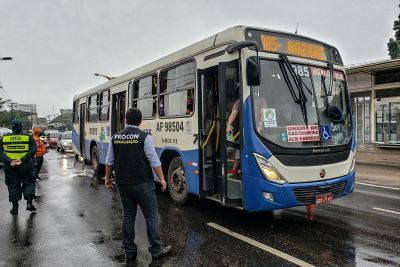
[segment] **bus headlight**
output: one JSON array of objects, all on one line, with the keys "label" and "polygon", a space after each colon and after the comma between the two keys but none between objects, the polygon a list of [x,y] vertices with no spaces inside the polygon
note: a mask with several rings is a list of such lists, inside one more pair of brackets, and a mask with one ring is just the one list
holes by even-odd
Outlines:
[{"label": "bus headlight", "polygon": [[261,171],[265,179],[272,182],[282,184],[286,183],[286,181],[278,171],[269,163],[267,159],[266,159],[262,156],[256,153],[253,153],[253,155],[257,163],[257,164]]},{"label": "bus headlight", "polygon": [[355,169],[356,157],[356,153],[354,153],[351,165],[349,171],[349,175],[352,171],[353,173],[354,167]]}]

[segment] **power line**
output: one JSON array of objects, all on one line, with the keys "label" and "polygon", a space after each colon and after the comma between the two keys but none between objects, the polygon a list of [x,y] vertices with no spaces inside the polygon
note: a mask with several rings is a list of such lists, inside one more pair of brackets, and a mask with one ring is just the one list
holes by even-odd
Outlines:
[{"label": "power line", "polygon": [[[1,94],[5,97],[7,98],[5,99],[10,99],[10,98],[5,89],[2,85],[0,81],[0,90],[1,88],[2,90],[3,88],[4,93],[2,92],[1,91],[1,90],[0,91]],[[5,93],[5,95],[3,94]]]},{"label": "power line", "polygon": [[[7,98],[4,93],[0,90],[0,92],[3,96],[5,101]],[[0,89],[3,89],[1,82],[0,83]]]}]

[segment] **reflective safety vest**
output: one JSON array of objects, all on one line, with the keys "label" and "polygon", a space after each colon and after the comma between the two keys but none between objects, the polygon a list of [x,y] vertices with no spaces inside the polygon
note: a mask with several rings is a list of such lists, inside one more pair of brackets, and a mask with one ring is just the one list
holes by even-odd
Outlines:
[{"label": "reflective safety vest", "polygon": [[29,147],[30,139],[28,135],[4,135],[2,139],[2,143],[3,149],[5,153],[9,158],[13,160],[17,160],[21,159],[28,153],[29,149]]}]

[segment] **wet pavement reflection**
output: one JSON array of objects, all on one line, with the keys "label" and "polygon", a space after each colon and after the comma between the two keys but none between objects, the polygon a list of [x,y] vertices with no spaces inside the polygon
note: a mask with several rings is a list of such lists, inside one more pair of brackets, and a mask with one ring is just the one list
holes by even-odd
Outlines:
[{"label": "wet pavement reflection", "polygon": [[[157,261],[152,261],[147,249],[148,245],[145,222],[142,214],[139,209],[136,224],[136,242],[138,246],[138,258],[134,266],[296,266],[292,263],[211,227],[207,223],[214,223],[246,237],[271,247],[316,266],[400,266],[400,215],[386,214],[372,210],[370,206],[377,205],[400,209],[400,194],[396,192],[359,187],[351,196],[316,207],[314,221],[307,221],[305,207],[258,214],[247,213],[235,209],[223,207],[211,201],[192,198],[184,205],[175,205],[167,193],[158,193],[162,240],[164,244],[173,246],[173,255]],[[52,151],[46,157],[41,176],[45,179],[37,183],[36,213],[26,212],[24,200],[20,202],[20,213],[16,216],[11,216],[8,212],[11,206],[7,198],[7,189],[4,183],[4,174],[0,170],[0,207],[2,214],[0,218],[0,266],[123,266],[125,257],[122,245],[121,222],[121,207],[117,189],[105,189],[103,177],[94,176],[91,168],[76,161],[73,155]]]}]

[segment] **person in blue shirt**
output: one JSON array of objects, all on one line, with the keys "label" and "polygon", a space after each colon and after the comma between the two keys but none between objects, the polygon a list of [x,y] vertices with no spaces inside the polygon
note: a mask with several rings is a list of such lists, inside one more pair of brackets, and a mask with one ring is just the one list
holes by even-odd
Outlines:
[{"label": "person in blue shirt", "polygon": [[142,114],[140,110],[136,108],[131,108],[126,113],[126,128],[113,136],[109,146],[106,161],[106,168],[105,187],[112,187],[114,182],[111,177],[113,169],[115,172],[115,180],[121,199],[123,211],[122,227],[123,241],[127,262],[136,260],[137,254],[137,247],[134,242],[135,236],[135,221],[137,210],[137,205],[139,205],[142,211],[146,221],[147,233],[150,246],[149,249],[153,259],[157,259],[169,254],[171,251],[171,246],[162,246],[160,239],[160,227],[154,181],[153,171],[159,176],[162,191],[165,191],[167,184],[165,180],[160,161],[156,153],[151,135],[138,128],[142,121]]}]

